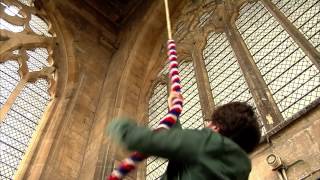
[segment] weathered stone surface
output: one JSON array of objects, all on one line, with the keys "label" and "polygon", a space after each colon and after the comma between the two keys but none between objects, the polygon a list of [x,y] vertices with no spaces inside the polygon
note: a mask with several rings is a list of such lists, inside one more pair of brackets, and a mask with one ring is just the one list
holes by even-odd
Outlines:
[{"label": "weathered stone surface", "polygon": [[[272,143],[270,144],[262,144],[258,150],[251,156],[252,160],[253,168],[250,178],[251,180],[261,179],[265,180],[270,179],[277,179],[276,171],[272,171],[270,167],[268,166],[266,161],[266,157],[271,153],[278,155],[282,160],[284,164],[288,166],[287,175],[289,179],[298,179],[308,175],[320,167],[320,153],[319,149],[320,143],[319,144],[320,134],[320,108],[319,106],[313,110],[297,120],[291,125],[270,138]],[[264,149],[265,150],[258,153],[260,149]]]}]

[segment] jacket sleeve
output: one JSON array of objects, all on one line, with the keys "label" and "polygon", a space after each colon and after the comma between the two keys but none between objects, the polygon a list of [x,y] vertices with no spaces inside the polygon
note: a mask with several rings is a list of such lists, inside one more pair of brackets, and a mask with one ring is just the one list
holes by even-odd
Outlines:
[{"label": "jacket sleeve", "polygon": [[147,128],[137,126],[137,125],[128,121],[124,123],[120,131],[120,142],[126,146],[128,150],[137,151],[147,155],[159,156],[165,158],[171,159],[192,161],[195,160],[199,153],[203,147],[207,139],[205,134],[201,131],[197,130],[184,130],[176,128],[169,130],[165,130],[154,132]]}]

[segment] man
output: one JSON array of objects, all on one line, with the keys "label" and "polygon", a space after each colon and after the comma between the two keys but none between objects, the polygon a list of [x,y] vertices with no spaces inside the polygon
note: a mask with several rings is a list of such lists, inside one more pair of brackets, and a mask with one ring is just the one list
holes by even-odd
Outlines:
[{"label": "man", "polygon": [[[116,138],[120,144],[124,145],[129,150],[138,151],[146,155],[163,157],[169,159],[169,164],[167,170],[161,179],[166,180],[243,180],[247,179],[251,170],[251,163],[247,153],[251,153],[260,141],[260,128],[252,107],[245,103],[237,102],[232,102],[219,107],[213,112],[212,117],[206,127],[200,130],[192,130],[182,129],[179,121],[169,130],[165,130],[154,132],[144,127],[139,127],[132,120],[124,119],[120,119],[112,122],[109,126],[108,131],[111,136]],[[173,106],[172,101],[175,98],[183,98],[177,93],[172,93],[168,99],[169,107]]]}]

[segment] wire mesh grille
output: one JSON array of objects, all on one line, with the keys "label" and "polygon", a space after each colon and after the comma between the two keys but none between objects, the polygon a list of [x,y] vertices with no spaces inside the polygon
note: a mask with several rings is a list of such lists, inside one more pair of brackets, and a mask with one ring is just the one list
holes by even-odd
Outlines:
[{"label": "wire mesh grille", "polygon": [[12,179],[15,172],[28,146],[32,136],[34,132],[50,99],[48,94],[44,87],[48,87],[47,81],[43,80],[39,80],[34,84],[28,83],[22,91],[11,108],[3,122],[0,125],[0,145],[1,149],[0,151],[1,155],[0,162],[1,160],[0,170],[1,178],[8,179]]},{"label": "wire mesh grille", "polygon": [[35,71],[40,71],[42,68],[47,67],[49,66],[48,59],[48,52],[46,48],[36,48],[33,50],[29,50],[28,49],[27,54],[29,58],[27,62],[27,65],[30,72]]},{"label": "wire mesh grille", "polygon": [[[151,97],[149,101],[149,127],[154,128],[152,129],[156,128],[160,120],[161,119],[167,114],[168,110],[167,100],[168,94],[167,90],[167,86],[168,85],[159,83],[160,84],[157,84],[153,91],[153,95]],[[147,159],[146,175],[146,179],[148,180],[152,180],[159,179],[165,171],[165,170],[167,166],[167,160],[157,157],[151,157]],[[166,68],[166,67],[159,73],[162,74]]]},{"label": "wire mesh grille", "polygon": [[180,121],[183,129],[184,128],[193,129],[197,129],[203,127],[203,117],[201,109],[200,101],[197,87],[195,74],[192,62],[190,59],[189,61],[181,63],[179,67],[180,71],[182,90],[182,94],[184,98],[184,104],[183,111],[180,117]]},{"label": "wire mesh grille", "polygon": [[186,24],[182,21],[181,20],[178,24],[177,22],[176,29],[173,36],[176,37],[180,37],[180,36],[186,27]]},{"label": "wire mesh grille", "polygon": [[272,0],[276,5],[285,15],[305,36],[317,49],[319,52],[320,50],[320,1],[316,0],[301,0],[297,1],[283,0]]},{"label": "wire mesh grille", "polygon": [[2,29],[14,32],[21,32],[25,29],[24,28],[23,26],[19,26],[8,23],[7,21],[1,18],[0,19],[0,29]]},{"label": "wire mesh grille", "polygon": [[246,4],[240,11],[240,16],[236,23],[236,24],[256,63],[263,77],[272,93],[275,100],[284,118],[286,119],[290,117],[318,98],[320,95],[320,77],[319,72],[304,53],[275,19],[268,12],[260,2]]},{"label": "wire mesh grille", "polygon": [[[203,51],[203,56],[208,74],[211,90],[213,95],[214,101],[217,106],[236,101],[246,102],[252,106],[256,112],[258,119],[260,119],[253,99],[245,80],[233,51],[224,33],[209,33],[206,46]],[[258,120],[262,128],[262,135],[264,135],[266,131],[263,125],[261,120]]]},{"label": "wire mesh grille", "polygon": [[39,35],[43,35],[48,37],[52,37],[53,36],[49,33],[48,32],[48,28],[49,30],[48,26],[44,20],[37,16],[32,14],[31,17],[31,19],[29,23],[30,27],[35,33]]},{"label": "wire mesh grille", "polygon": [[210,17],[213,13],[213,11],[209,11],[204,13],[200,16],[199,21],[198,27],[201,28],[205,26],[207,24]]},{"label": "wire mesh grille", "polygon": [[0,107],[1,109],[4,103],[5,103],[17,84],[20,80],[20,77],[18,73],[19,65],[16,61],[7,61],[1,64],[0,62],[0,105],[1,103]]}]

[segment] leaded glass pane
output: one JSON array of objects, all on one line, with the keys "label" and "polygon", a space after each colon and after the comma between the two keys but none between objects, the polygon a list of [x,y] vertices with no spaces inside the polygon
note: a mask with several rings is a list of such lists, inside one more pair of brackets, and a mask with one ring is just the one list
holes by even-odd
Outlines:
[{"label": "leaded glass pane", "polygon": [[42,19],[39,17],[35,15],[31,15],[31,19],[29,23],[30,27],[36,34],[43,35],[50,37],[52,36],[52,35],[48,33],[49,28],[48,27],[47,23]]},{"label": "leaded glass pane", "polygon": [[4,103],[5,103],[12,92],[20,80],[20,77],[18,73],[19,65],[16,61],[7,61],[3,63],[0,63],[0,107],[1,109]]},{"label": "leaded glass pane", "polygon": [[274,98],[282,114],[285,119],[289,118],[315,100],[320,97],[320,73],[305,54],[282,27],[260,2],[249,3],[242,7],[239,18],[236,23],[237,26],[254,59]]},{"label": "leaded glass pane", "polygon": [[189,62],[185,62],[181,64],[180,64],[179,68],[180,70],[181,84],[183,88],[182,89],[182,94],[184,98],[184,104],[183,111],[180,117],[180,121],[182,125],[183,128],[194,129],[202,128],[203,126],[203,117],[201,109],[200,101],[198,93],[195,74],[191,59]]},{"label": "leaded glass pane", "polygon": [[[160,120],[167,114],[168,111],[167,96],[168,98],[167,85],[165,84],[158,83],[160,84],[157,84],[153,91],[153,95],[151,97],[149,101],[149,124],[148,122],[149,127],[155,129],[158,125]],[[148,180],[154,180],[160,178],[166,169],[167,165],[167,160],[157,157],[151,157],[147,159],[146,178]],[[159,73],[162,74],[162,71]],[[162,69],[166,69],[166,66],[165,68]]]},{"label": "leaded glass pane", "polygon": [[199,21],[198,27],[201,28],[205,26],[208,22],[209,19],[213,12],[214,11],[209,11],[204,13],[200,16]]},{"label": "leaded glass pane", "polygon": [[272,0],[280,10],[280,11],[284,13],[287,18],[294,24],[317,49],[319,52],[320,50],[320,1],[318,0],[301,0],[297,1],[283,0]]},{"label": "leaded glass pane", "polygon": [[1,18],[0,19],[0,29],[2,29],[14,32],[21,32],[25,29],[24,28],[23,26],[19,26],[8,23],[7,21]]},{"label": "leaded glass pane", "polygon": [[[5,59],[5,61],[0,63],[0,108],[3,108],[4,103],[5,105],[10,108],[9,111],[1,121],[0,124],[0,179],[12,179],[27,149],[39,123],[50,100],[48,92],[49,85],[47,81],[43,79],[37,79],[35,83],[26,83],[22,90],[16,89],[17,85],[21,80],[18,72],[20,66],[17,62],[10,59]],[[50,66],[48,59],[49,54],[46,48],[37,47],[40,45],[34,45],[38,48],[30,49],[26,51],[28,58],[26,62],[28,72],[39,71],[46,67]],[[37,16],[31,14],[31,19],[28,25],[37,33],[49,36],[47,23]],[[19,7],[6,5],[5,2],[0,2],[0,6],[4,9],[4,13],[10,16],[17,16],[17,18],[23,18]],[[13,32],[20,32],[24,30],[24,26],[18,26],[9,23],[4,19],[0,19],[0,30],[4,29]],[[13,54],[19,57],[21,55],[20,46],[23,46],[24,40],[21,40],[19,48],[13,51]],[[20,0],[24,5],[33,6],[33,0]],[[24,61],[24,58],[20,58],[19,61]],[[28,8],[23,9],[28,11]],[[10,101],[7,100],[10,96]],[[32,35],[31,31],[29,34]]]},{"label": "leaded glass pane", "polygon": [[208,72],[211,89],[214,97],[214,101],[216,105],[220,105],[235,101],[244,101],[254,106],[254,103],[248,87],[236,58],[230,45],[224,33],[217,34],[215,33],[210,33],[207,40],[207,45],[204,50],[203,54],[206,66]]},{"label": "leaded glass pane", "polygon": [[29,57],[28,61],[27,62],[28,68],[30,72],[35,71],[40,71],[42,68],[47,67],[49,66],[48,59],[48,52],[46,48],[37,48],[33,50],[28,50],[27,53]]},{"label": "leaded glass pane", "polygon": [[12,179],[15,172],[26,150],[38,124],[43,114],[50,99],[49,95],[44,87],[48,87],[47,81],[43,80],[38,80],[35,84],[28,83],[17,98],[4,120],[0,125],[0,156],[1,154],[0,163],[0,170],[1,178],[6,179]]},{"label": "leaded glass pane", "polygon": [[[251,94],[236,58],[234,53],[224,33],[209,33],[207,40],[207,44],[203,52],[203,56],[208,74],[211,90],[213,94],[214,101],[217,106],[236,101],[246,102],[252,106],[255,110],[258,117],[260,116],[257,110],[253,99]],[[264,128],[261,120],[258,120],[262,128],[262,134],[265,135],[265,128]]]}]

